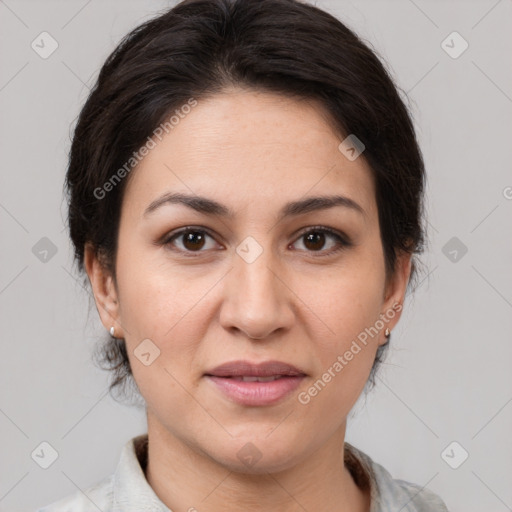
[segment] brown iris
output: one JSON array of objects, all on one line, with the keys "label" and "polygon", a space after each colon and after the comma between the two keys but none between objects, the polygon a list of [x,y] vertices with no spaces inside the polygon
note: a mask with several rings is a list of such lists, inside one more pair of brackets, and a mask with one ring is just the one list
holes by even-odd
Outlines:
[{"label": "brown iris", "polygon": [[184,240],[183,244],[188,250],[200,249],[204,246],[204,238],[205,234],[198,231],[191,231],[183,235]]},{"label": "brown iris", "polygon": [[[313,250],[320,250],[324,246],[325,242],[325,234],[320,232],[311,232],[306,235],[304,235],[305,239],[305,246]],[[313,245],[307,245],[311,243]]]}]

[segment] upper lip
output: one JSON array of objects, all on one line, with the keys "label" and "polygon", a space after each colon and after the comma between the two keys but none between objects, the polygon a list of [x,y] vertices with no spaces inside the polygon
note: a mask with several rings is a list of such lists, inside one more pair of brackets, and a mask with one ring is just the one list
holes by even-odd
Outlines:
[{"label": "upper lip", "polygon": [[271,360],[258,363],[242,360],[237,360],[224,363],[206,372],[205,375],[221,377],[240,376],[249,376],[262,377],[283,375],[286,376],[299,376],[306,375],[305,373],[293,365],[279,361]]}]

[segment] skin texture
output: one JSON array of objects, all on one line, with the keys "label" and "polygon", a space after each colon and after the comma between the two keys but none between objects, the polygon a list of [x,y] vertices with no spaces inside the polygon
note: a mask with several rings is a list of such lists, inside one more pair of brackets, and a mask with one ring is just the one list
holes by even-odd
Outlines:
[{"label": "skin texture", "polygon": [[[298,393],[308,389],[351,345],[358,335],[398,303],[402,305],[410,272],[410,255],[399,254],[395,273],[387,281],[372,174],[363,156],[351,162],[337,149],[342,139],[334,132],[321,105],[254,90],[231,89],[202,101],[132,170],[122,206],[117,259],[117,285],[100,264],[89,245],[86,249],[86,265],[103,325],[108,330],[114,324],[116,337],[125,338],[134,377],[147,405],[149,460],[146,477],[160,499],[175,512],[197,510],[201,512],[245,510],[287,512],[321,510],[328,512],[369,512],[369,497],[358,488],[343,463],[346,418],[366,384],[379,344],[385,343],[384,328],[393,329],[400,317],[399,311],[331,381],[305,405],[297,400]],[[217,365],[238,358],[257,362],[274,359],[294,364],[308,374],[298,390],[276,405],[250,407],[239,405],[226,398],[203,374]],[[208,196],[235,212],[233,219],[204,215],[182,205],[168,204],[143,217],[146,206],[166,191]],[[350,197],[364,209],[364,215],[343,206],[294,216],[277,222],[277,214],[285,202],[334,193]],[[303,232],[324,225],[345,234],[353,244],[329,255],[339,242],[330,235],[309,244]],[[196,246],[181,235],[166,246],[162,238],[189,225],[212,233]],[[236,253],[237,246],[250,235],[264,250],[250,265]],[[150,338],[161,354],[147,367],[133,353],[142,340]],[[263,456],[249,468],[236,454],[249,441]]]}]

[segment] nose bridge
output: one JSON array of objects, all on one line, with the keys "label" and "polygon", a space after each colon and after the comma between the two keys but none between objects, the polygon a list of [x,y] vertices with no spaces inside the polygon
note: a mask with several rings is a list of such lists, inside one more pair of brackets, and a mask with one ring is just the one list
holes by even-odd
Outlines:
[{"label": "nose bridge", "polygon": [[266,337],[274,330],[284,326],[291,321],[291,315],[286,288],[279,277],[279,265],[270,248],[264,247],[253,237],[248,237],[236,247],[236,252],[233,256],[233,269],[228,275],[229,280],[224,299],[221,317],[224,327],[231,328],[235,327],[243,331],[249,336],[255,338]]},{"label": "nose bridge", "polygon": [[275,271],[272,270],[275,265],[274,259],[269,248],[252,261],[248,261],[242,257],[237,253],[237,257],[235,258],[236,272],[238,280],[238,287],[247,294],[246,300],[259,302],[262,298],[267,300],[263,301],[267,304],[275,299],[275,294],[279,292],[276,287],[276,279]]},{"label": "nose bridge", "polygon": [[269,307],[276,299],[275,294],[280,292],[276,286],[276,278],[275,274],[272,270],[276,265],[275,259],[270,248],[262,246],[257,240],[252,237],[247,237],[236,249],[236,256],[234,257],[235,273],[238,283],[237,287],[241,293],[246,295],[238,298],[247,305],[254,303],[260,307]]}]

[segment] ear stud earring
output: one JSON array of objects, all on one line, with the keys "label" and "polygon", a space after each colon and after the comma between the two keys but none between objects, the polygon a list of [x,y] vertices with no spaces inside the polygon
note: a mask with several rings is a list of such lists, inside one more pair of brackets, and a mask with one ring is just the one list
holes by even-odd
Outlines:
[{"label": "ear stud earring", "polygon": [[390,332],[389,328],[386,328],[385,331],[385,337],[388,338],[389,338],[390,334]]},{"label": "ear stud earring", "polygon": [[111,326],[110,331],[110,335],[113,337],[115,337],[115,330],[114,326]]}]

